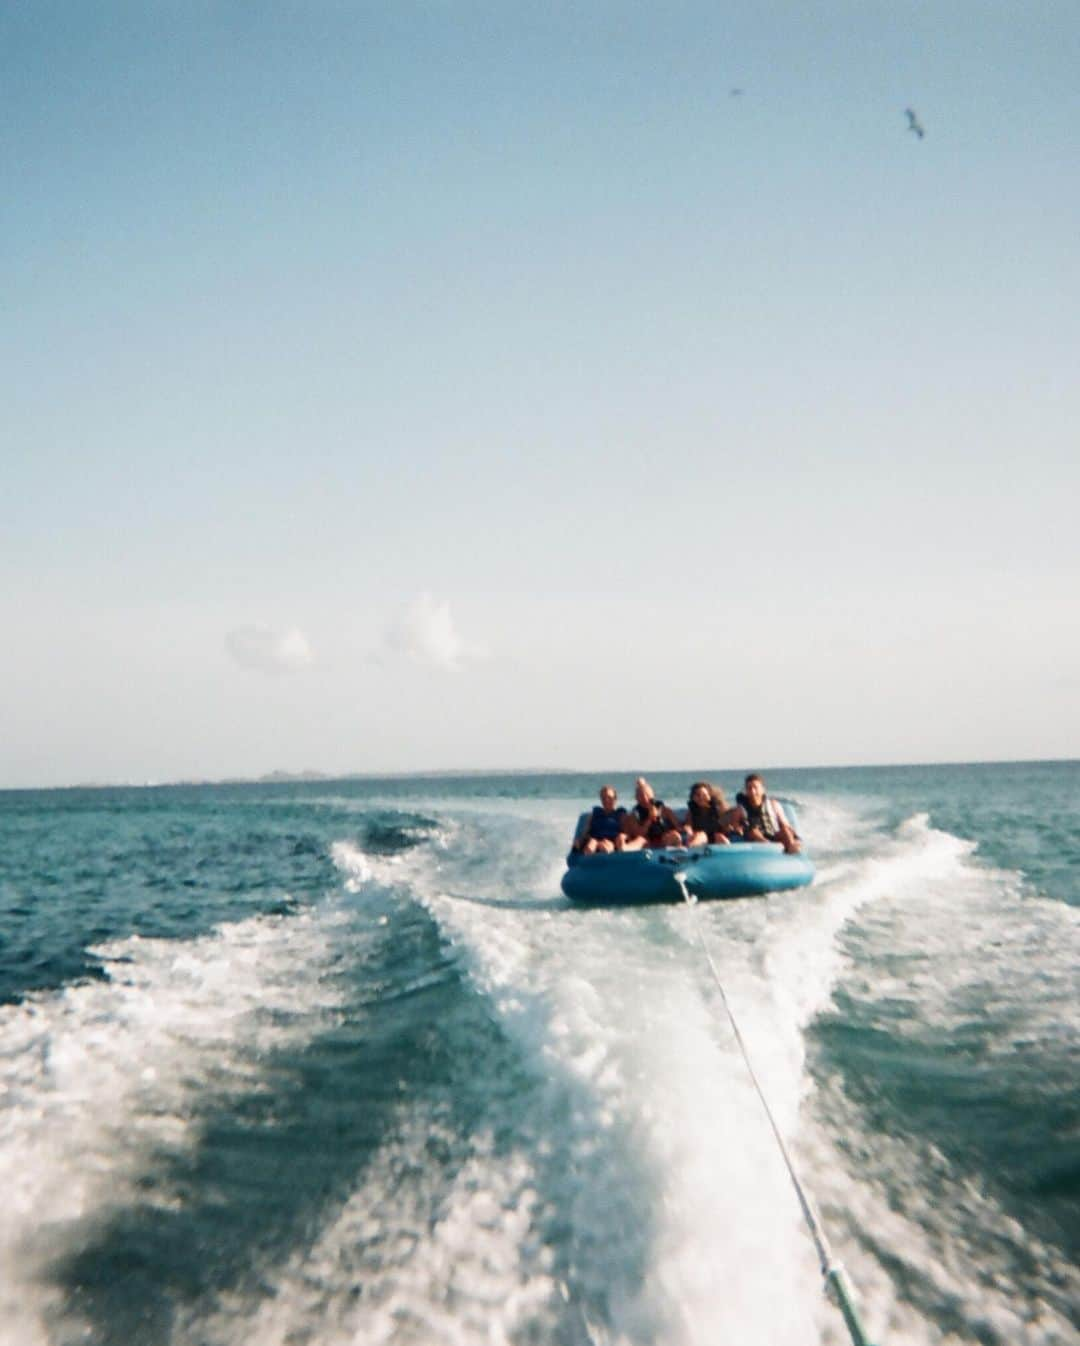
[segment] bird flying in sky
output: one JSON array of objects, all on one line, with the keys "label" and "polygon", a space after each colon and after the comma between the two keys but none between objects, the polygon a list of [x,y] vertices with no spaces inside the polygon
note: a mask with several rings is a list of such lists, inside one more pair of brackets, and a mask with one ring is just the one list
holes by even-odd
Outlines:
[{"label": "bird flying in sky", "polygon": [[908,121],[907,129],[915,134],[921,139],[925,137],[925,130],[919,121],[916,112],[910,107],[904,110]]}]

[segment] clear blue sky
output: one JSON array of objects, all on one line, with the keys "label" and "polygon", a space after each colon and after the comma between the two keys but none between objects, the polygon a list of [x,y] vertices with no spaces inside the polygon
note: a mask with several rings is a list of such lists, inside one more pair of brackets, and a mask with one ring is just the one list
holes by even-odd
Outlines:
[{"label": "clear blue sky", "polygon": [[[1080,173],[1080,8],[1071,0],[1042,3],[511,3],[70,3],[0,4],[3,315],[0,344],[0,785],[214,776],[310,767],[331,771],[460,767],[802,764],[1080,755]],[[905,107],[917,109],[925,139],[906,130]]]}]

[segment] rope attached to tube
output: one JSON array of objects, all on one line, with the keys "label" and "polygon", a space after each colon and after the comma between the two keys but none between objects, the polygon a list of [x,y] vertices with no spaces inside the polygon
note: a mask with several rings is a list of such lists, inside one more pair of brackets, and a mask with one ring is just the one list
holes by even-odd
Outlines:
[{"label": "rope attached to tube", "polygon": [[687,905],[694,914],[694,925],[751,1081],[762,1105],[793,1186],[818,1256],[820,1268],[827,1290],[832,1292],[843,1316],[854,1346],[873,1346],[863,1327],[855,1304],[851,1285],[843,1265],[834,1258],[821,1222],[808,1195],[804,1190],[766,1097],[757,1077],[739,1027],[729,1002],[696,912],[696,898],[690,893],[683,874],[677,871],[672,875]]}]

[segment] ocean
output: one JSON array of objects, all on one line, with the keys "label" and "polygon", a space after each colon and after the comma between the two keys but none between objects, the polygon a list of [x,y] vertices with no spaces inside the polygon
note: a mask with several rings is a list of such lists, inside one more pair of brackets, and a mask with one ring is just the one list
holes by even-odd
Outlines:
[{"label": "ocean", "polygon": [[[555,1346],[840,1346],[849,1336],[824,1292],[812,1244],[698,938],[703,934],[770,1106],[878,1344],[1047,1345],[1080,1341],[1080,763],[768,771],[770,792],[793,803],[819,874],[811,888],[765,898],[616,910],[572,908],[558,888],[570,831],[607,775],[535,774],[0,792],[0,1342],[21,1346],[342,1346],[353,1343]],[[658,794],[680,803],[696,773],[654,774]],[[701,772],[734,793],[741,772]],[[633,774],[609,773],[626,799]]]}]

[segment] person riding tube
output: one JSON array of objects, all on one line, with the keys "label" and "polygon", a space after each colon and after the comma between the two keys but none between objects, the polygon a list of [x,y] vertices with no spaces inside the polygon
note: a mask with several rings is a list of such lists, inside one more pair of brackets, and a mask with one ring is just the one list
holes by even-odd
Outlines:
[{"label": "person riding tube", "polygon": [[683,845],[683,838],[678,818],[662,799],[658,799],[646,778],[640,776],[635,783],[636,802],[628,816],[628,835],[624,846],[625,850],[654,849]]},{"label": "person riding tube", "polygon": [[706,781],[699,781],[692,785],[689,795],[684,835],[688,846],[701,846],[709,844],[730,845],[730,834],[738,829],[743,814],[739,808],[728,806],[722,790]]},{"label": "person riding tube", "polygon": [[735,796],[742,816],[742,836],[749,841],[781,843],[786,853],[798,853],[801,849],[801,842],[784,813],[782,806],[768,796],[763,778],[758,773],[751,773],[745,777],[744,789]]},{"label": "person riding tube", "polygon": [[573,848],[585,855],[621,851],[625,844],[623,828],[627,813],[626,809],[617,805],[617,792],[612,785],[603,785],[599,792],[600,805],[594,806],[589,816],[573,842]]}]

